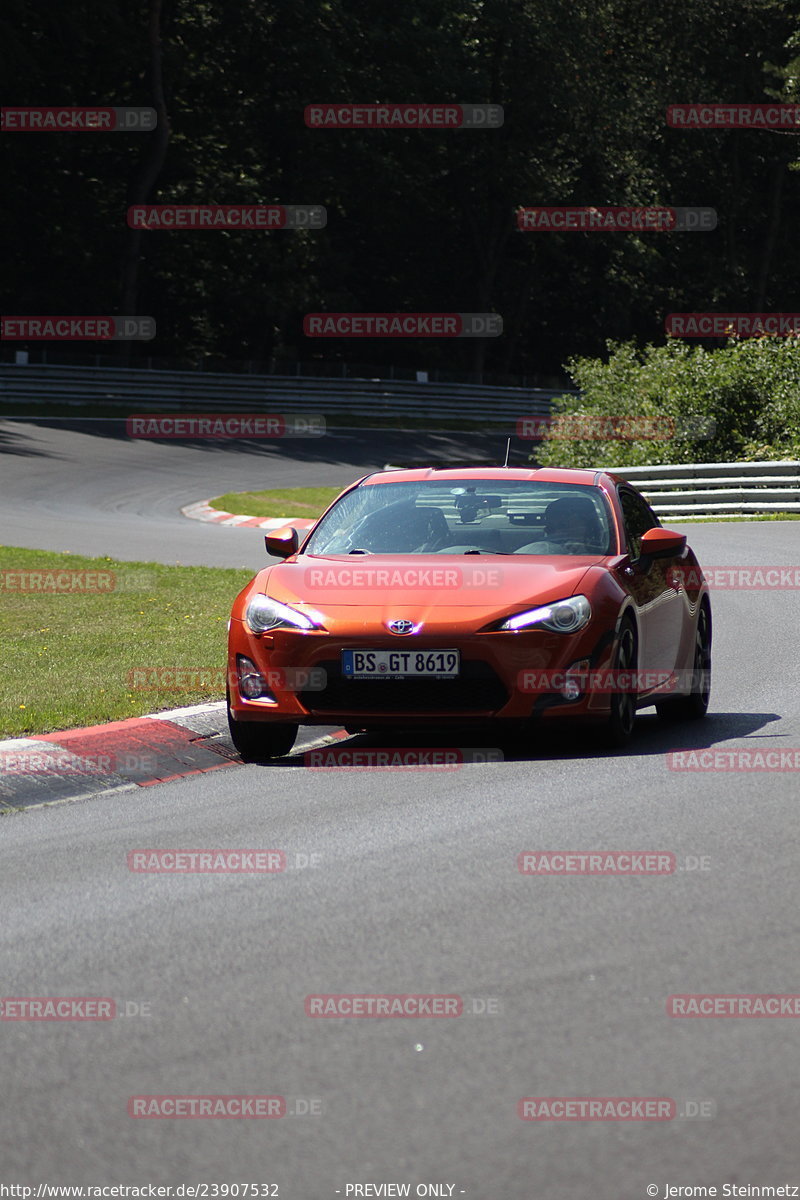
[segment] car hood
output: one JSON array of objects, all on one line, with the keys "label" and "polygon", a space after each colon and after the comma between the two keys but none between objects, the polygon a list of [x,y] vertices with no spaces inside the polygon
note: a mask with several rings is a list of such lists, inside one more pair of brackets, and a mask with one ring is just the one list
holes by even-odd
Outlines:
[{"label": "car hood", "polygon": [[322,614],[338,615],[357,608],[364,618],[382,620],[401,616],[418,623],[438,611],[469,610],[470,618],[487,617],[554,601],[574,595],[589,568],[604,561],[603,556],[566,556],[518,559],[512,556],[478,555],[416,555],[322,556],[299,555],[271,568],[263,586],[268,596],[293,607]]}]

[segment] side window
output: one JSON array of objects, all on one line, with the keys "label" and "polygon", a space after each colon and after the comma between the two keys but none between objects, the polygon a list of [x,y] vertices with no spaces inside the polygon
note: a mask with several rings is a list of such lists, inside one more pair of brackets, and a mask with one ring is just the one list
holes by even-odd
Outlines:
[{"label": "side window", "polygon": [[659,521],[645,501],[637,494],[623,487],[619,493],[628,545],[632,558],[638,558],[640,554],[641,535],[648,530],[659,526]]}]

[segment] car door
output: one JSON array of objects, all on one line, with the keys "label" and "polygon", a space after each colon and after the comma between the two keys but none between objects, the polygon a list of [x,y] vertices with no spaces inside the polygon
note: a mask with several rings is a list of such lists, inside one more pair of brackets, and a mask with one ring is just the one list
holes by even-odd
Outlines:
[{"label": "car door", "polygon": [[639,666],[648,670],[672,670],[676,664],[681,633],[683,608],[680,595],[679,574],[675,569],[679,561],[677,557],[641,561],[641,536],[649,529],[659,527],[660,522],[646,501],[630,487],[620,484],[618,492],[632,573],[626,573],[626,582],[639,609],[642,634],[639,657]]}]

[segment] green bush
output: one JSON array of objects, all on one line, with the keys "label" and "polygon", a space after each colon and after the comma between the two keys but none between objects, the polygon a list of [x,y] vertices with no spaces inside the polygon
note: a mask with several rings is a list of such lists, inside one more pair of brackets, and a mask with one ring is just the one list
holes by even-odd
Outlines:
[{"label": "green bush", "polygon": [[800,337],[731,339],[726,346],[711,351],[672,339],[665,345],[638,349],[634,343],[608,343],[609,360],[574,358],[565,366],[582,395],[555,402],[553,425],[533,456],[545,466],[626,466],[671,463],[800,458]]}]

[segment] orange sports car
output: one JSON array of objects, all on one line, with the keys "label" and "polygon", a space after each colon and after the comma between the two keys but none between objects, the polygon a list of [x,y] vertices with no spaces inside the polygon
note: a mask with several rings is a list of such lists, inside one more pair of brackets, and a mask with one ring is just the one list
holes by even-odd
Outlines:
[{"label": "orange sports car", "polygon": [[592,722],[610,745],[623,745],[632,735],[637,710],[653,704],[664,719],[702,718],[708,708],[712,625],[707,583],[684,535],[664,529],[642,496],[624,480],[600,470],[483,467],[391,470],[367,475],[345,490],[316,522],[295,522],[265,537],[268,554],[282,561],[264,567],[234,600],[229,628],[228,715],[232,740],[244,759],[258,761],[290,752],[300,725],[342,725],[350,731],[492,723],[510,732],[563,720]]}]

